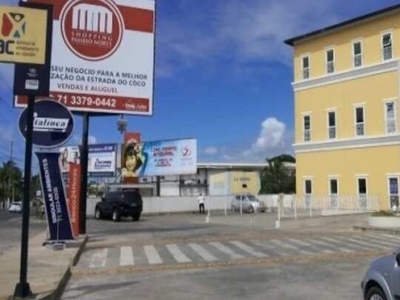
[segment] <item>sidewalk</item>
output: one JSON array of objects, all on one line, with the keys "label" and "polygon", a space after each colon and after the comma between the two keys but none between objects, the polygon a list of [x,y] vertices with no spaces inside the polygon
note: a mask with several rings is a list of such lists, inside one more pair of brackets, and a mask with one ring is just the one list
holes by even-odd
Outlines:
[{"label": "sidewalk", "polygon": [[[68,279],[70,272],[70,267],[77,259],[86,242],[86,238],[82,238],[77,241],[75,245],[60,251],[53,250],[50,246],[41,246],[46,238],[46,231],[30,238],[29,242],[28,261],[28,281],[32,291],[36,295],[30,299],[51,299],[51,297],[60,287],[60,283]],[[0,300],[9,299],[13,295],[15,286],[19,282],[20,262],[20,247],[7,250],[0,258]]]}]

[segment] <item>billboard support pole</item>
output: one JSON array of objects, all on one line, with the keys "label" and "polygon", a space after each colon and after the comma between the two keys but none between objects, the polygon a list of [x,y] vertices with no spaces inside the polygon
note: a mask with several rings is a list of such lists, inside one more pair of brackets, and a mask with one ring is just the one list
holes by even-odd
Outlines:
[{"label": "billboard support pole", "polygon": [[20,269],[20,282],[15,286],[14,297],[27,297],[33,294],[27,281],[28,246],[29,238],[30,198],[31,163],[32,161],[32,140],[35,96],[33,95],[28,96],[27,119],[26,141],[25,152],[24,179],[24,195],[22,209],[23,216],[22,223],[21,246]]},{"label": "billboard support pole", "polygon": [[85,112],[83,115],[83,129],[82,134],[81,157],[81,192],[80,196],[81,200],[80,204],[80,234],[86,234],[86,218],[87,196],[87,184],[88,162],[88,148],[89,126],[89,113]]}]

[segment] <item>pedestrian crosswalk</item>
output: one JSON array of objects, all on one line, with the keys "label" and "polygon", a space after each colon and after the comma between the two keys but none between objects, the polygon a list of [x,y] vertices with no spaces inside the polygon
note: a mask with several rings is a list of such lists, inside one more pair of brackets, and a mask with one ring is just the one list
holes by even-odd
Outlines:
[{"label": "pedestrian crosswalk", "polygon": [[203,242],[174,243],[162,245],[124,246],[89,250],[85,251],[80,260],[78,267],[94,269],[98,268],[136,266],[162,265],[218,262],[255,258],[286,257],[300,255],[312,255],[336,253],[351,253],[371,251],[390,251],[400,247],[400,237],[384,234],[367,233],[365,234],[301,237],[241,240],[230,240]]}]

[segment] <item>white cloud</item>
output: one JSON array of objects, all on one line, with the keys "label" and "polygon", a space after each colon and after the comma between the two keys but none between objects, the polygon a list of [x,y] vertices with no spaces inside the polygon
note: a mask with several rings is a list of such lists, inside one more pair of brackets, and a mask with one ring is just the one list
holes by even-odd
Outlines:
[{"label": "white cloud", "polygon": [[204,154],[209,155],[214,155],[218,153],[218,148],[213,146],[209,146],[211,147],[206,147],[208,148],[204,149]]},{"label": "white cloud", "polygon": [[97,138],[95,136],[89,135],[88,139],[88,143],[91,144],[96,144],[97,142]]},{"label": "white cloud", "polygon": [[267,118],[262,124],[262,128],[259,136],[256,141],[252,146],[251,150],[255,153],[261,153],[271,149],[284,146],[284,136],[286,128],[286,125],[275,118]]},{"label": "white cloud", "polygon": [[226,161],[231,161],[235,159],[235,157],[231,155],[227,154],[223,154],[225,155],[222,155],[222,159]]}]

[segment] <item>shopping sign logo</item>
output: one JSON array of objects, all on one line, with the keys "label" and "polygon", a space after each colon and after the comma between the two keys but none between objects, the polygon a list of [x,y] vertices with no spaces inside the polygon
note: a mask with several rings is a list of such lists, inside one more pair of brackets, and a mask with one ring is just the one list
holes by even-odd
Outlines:
[{"label": "shopping sign logo", "polygon": [[98,61],[103,60],[109,57],[117,50],[121,43],[124,29],[124,25],[122,16],[117,6],[110,0],[73,0],[65,5],[61,13],[61,30],[64,42],[73,53],[84,60],[93,61]]},{"label": "shopping sign logo", "polygon": [[67,129],[70,121],[68,118],[56,118],[44,117],[40,117],[36,111],[34,114],[33,130],[36,132],[66,132]]},{"label": "shopping sign logo", "polygon": [[11,37],[15,39],[19,39],[20,38],[24,35],[26,31],[26,27],[25,16],[24,14],[18,13],[8,12],[10,13],[3,13],[2,17],[1,32],[4,37]]},{"label": "shopping sign logo", "polygon": [[186,147],[182,148],[182,156],[185,157],[190,156],[191,154],[191,150],[189,146],[184,146]]}]

